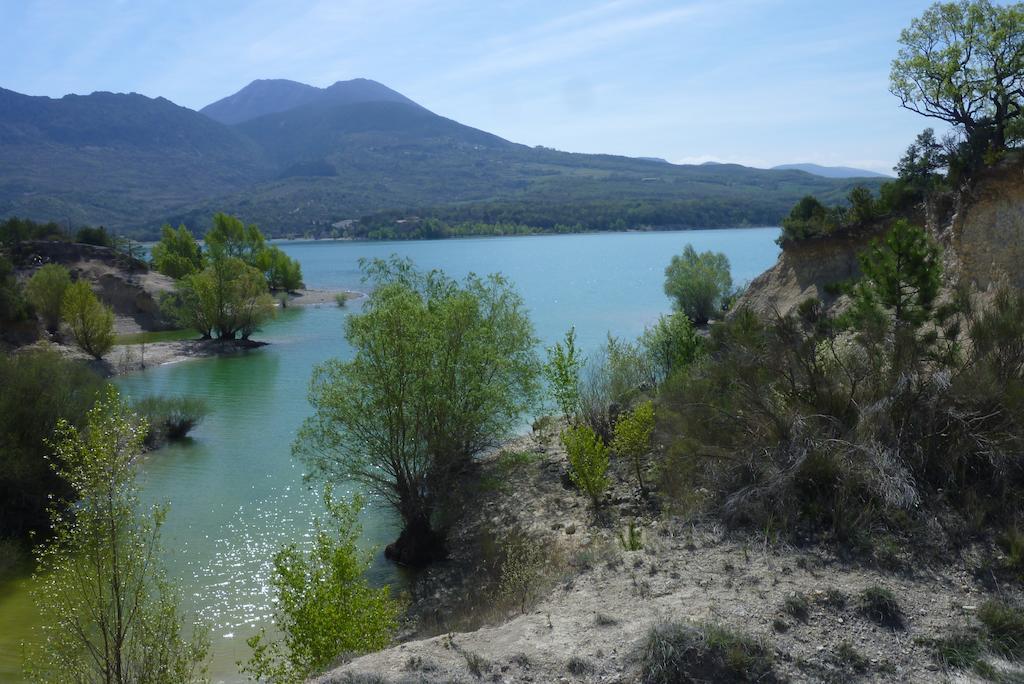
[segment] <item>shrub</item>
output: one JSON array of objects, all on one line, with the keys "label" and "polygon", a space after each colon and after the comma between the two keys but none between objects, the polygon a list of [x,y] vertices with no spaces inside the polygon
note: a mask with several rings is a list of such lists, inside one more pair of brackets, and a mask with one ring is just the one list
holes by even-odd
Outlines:
[{"label": "shrub", "polygon": [[142,416],[146,418],[150,428],[146,440],[146,445],[151,448],[155,447],[165,442],[183,439],[198,424],[202,421],[209,412],[206,402],[200,398],[182,397],[148,397],[134,404],[135,410]]},{"label": "shrub", "polygon": [[798,241],[830,234],[840,226],[843,221],[845,212],[839,207],[827,207],[814,197],[809,195],[804,197],[794,206],[789,215],[782,220],[782,232],[777,241],[784,246],[787,241]]},{"label": "shrub", "polygon": [[674,373],[691,365],[702,355],[704,347],[703,339],[696,331],[689,317],[680,311],[666,316],[661,316],[655,325],[646,329],[640,339],[640,345],[648,361],[654,383],[659,385]]},{"label": "shrub", "polygon": [[200,246],[198,242],[186,226],[181,225],[175,230],[169,225],[164,225],[161,229],[161,239],[152,247],[152,262],[156,270],[175,279],[179,279],[203,269],[205,259]]},{"label": "shrub", "polygon": [[638,344],[626,342],[609,335],[605,345],[596,353],[590,357],[584,370],[579,390],[579,406],[583,421],[606,442],[612,440],[614,424],[621,412],[629,407],[642,392],[653,387],[653,377],[650,363]]},{"label": "shrub", "polygon": [[566,450],[570,468],[569,474],[573,483],[590,497],[595,509],[600,508],[602,498],[609,485],[607,474],[609,463],[608,449],[597,434],[587,426],[582,425],[570,428],[563,433],[562,440]]},{"label": "shrub", "polygon": [[335,301],[338,307],[343,308],[347,306],[348,296],[347,292],[340,292],[335,294]]},{"label": "shrub", "polygon": [[264,630],[246,641],[254,653],[242,669],[244,674],[274,682],[300,682],[326,667],[341,653],[359,653],[381,649],[389,643],[397,627],[400,606],[391,596],[388,587],[377,589],[369,587],[365,574],[372,558],[370,554],[360,552],[358,546],[361,530],[357,520],[363,501],[357,497],[351,503],[335,500],[329,486],[324,493],[324,503],[331,520],[331,527],[326,529],[318,519],[312,549],[306,553],[294,544],[288,545],[275,555],[271,582],[277,596],[274,612],[275,624],[282,634],[281,640],[268,642]]},{"label": "shrub", "polygon": [[76,234],[76,242],[95,246],[110,247],[114,247],[114,238],[103,226],[97,228],[85,227],[78,230]]},{"label": "shrub", "polygon": [[882,626],[894,629],[902,629],[904,625],[904,614],[893,592],[886,588],[877,585],[866,588],[860,595],[858,602],[858,611],[870,620]]},{"label": "shrub", "polygon": [[664,622],[653,626],[648,635],[641,654],[641,681],[645,684],[673,684],[691,682],[776,682],[777,678],[773,670],[773,655],[765,643],[714,624],[692,625],[681,622]]},{"label": "shrub", "polygon": [[71,284],[70,274],[63,266],[55,264],[47,264],[36,271],[28,281],[25,288],[26,295],[38,314],[42,317],[47,330],[51,332],[57,332],[61,321],[61,316],[65,292]]},{"label": "shrub", "polygon": [[580,382],[580,371],[584,363],[577,353],[575,342],[575,328],[570,328],[566,333],[563,341],[559,341],[547,349],[547,361],[544,367],[544,374],[549,384],[555,402],[567,423],[572,422],[579,412]]},{"label": "shrub", "polygon": [[651,446],[651,438],[655,424],[654,407],[653,402],[647,401],[640,404],[631,412],[619,418],[614,427],[614,437],[612,443],[612,449],[621,457],[629,460],[633,465],[641,492],[646,492],[642,474],[642,461],[649,451]]},{"label": "shrub", "polygon": [[503,548],[504,555],[498,588],[501,595],[518,608],[524,614],[538,594],[540,582],[546,561],[543,546],[538,541],[522,534],[512,536]]},{"label": "shrub", "polygon": [[113,311],[98,300],[87,282],[79,281],[66,288],[62,308],[62,316],[69,327],[77,345],[85,352],[98,359],[102,358],[113,346],[114,338],[114,318]]},{"label": "shrub", "polygon": [[722,311],[722,301],[732,287],[729,261],[723,253],[715,253],[708,251],[698,254],[692,245],[687,245],[682,255],[674,256],[665,271],[665,293],[672,301],[677,310],[683,312],[696,324],[704,324]]},{"label": "shrub", "polygon": [[810,612],[810,602],[805,594],[801,593],[794,593],[787,597],[783,603],[783,611],[792,617],[803,622],[808,620]]}]

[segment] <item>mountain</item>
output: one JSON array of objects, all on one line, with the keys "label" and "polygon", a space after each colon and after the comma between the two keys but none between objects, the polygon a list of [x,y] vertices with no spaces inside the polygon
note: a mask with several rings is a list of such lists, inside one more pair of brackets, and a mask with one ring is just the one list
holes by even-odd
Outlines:
[{"label": "mountain", "polygon": [[398,102],[415,105],[411,100],[375,81],[359,78],[351,80],[337,82],[326,88],[320,88],[285,79],[255,80],[236,93],[203,107],[200,112],[220,123],[231,125],[315,103],[338,105],[348,105],[369,102]]},{"label": "mountain", "polygon": [[854,178],[892,178],[892,176],[867,170],[849,167],[835,166],[825,166],[809,163],[797,163],[774,166],[771,170],[793,170],[802,171],[814,175],[829,178],[841,179]]},{"label": "mountain", "polygon": [[440,116],[378,83],[359,78],[322,89],[287,81],[259,81],[197,113],[161,98],[105,93],[50,99],[0,90],[0,216],[16,215],[77,225],[97,224],[151,238],[162,222],[183,223],[202,233],[215,211],[229,211],[275,235],[332,234],[410,237],[436,233],[431,218],[462,231],[490,230],[477,224],[562,231],[776,224],[800,197],[813,193],[825,202],[840,202],[856,182],[809,175],[799,171],[769,171],[731,164],[690,166],[608,155],[574,154],[543,147],[527,147]]},{"label": "mountain", "polygon": [[155,99],[136,94],[94,93],[86,96],[68,95],[58,99],[28,96],[0,88],[0,216],[15,214],[77,224],[92,223],[121,228],[156,216],[187,203],[237,192],[273,175],[264,153],[254,142],[239,133],[196,112],[159,97]]}]

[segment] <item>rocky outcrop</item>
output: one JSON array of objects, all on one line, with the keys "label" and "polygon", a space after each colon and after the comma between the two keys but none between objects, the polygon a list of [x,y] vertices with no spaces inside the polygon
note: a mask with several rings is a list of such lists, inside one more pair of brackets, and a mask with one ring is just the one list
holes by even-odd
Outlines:
[{"label": "rocky outcrop", "polygon": [[[925,226],[944,248],[946,285],[965,284],[982,294],[1002,281],[1024,289],[1024,189],[1024,157],[1014,157],[981,173],[970,186],[963,188],[954,196],[940,197],[918,215],[909,218],[912,223]],[[857,277],[860,272],[856,257],[871,241],[886,232],[891,220],[829,236],[788,243],[775,265],[753,280],[738,303],[737,308],[745,306],[764,314],[787,314],[806,298],[815,297],[829,305],[837,298],[834,285]]]}]

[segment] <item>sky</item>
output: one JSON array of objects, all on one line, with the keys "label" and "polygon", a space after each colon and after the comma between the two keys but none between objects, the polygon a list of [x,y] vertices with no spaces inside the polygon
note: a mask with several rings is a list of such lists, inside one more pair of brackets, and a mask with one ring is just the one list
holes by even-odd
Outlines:
[{"label": "sky", "polygon": [[439,114],[517,142],[569,151],[659,157],[675,163],[731,162],[760,167],[796,162],[853,166],[888,173],[916,134],[933,123],[902,108],[888,90],[888,75],[900,30],[931,3],[921,0],[317,0],[0,0],[0,44],[5,45],[0,86],[26,94],[51,96],[98,91],[137,92],[196,109],[235,92],[256,78],[286,78],[322,87],[359,76],[377,80]]}]

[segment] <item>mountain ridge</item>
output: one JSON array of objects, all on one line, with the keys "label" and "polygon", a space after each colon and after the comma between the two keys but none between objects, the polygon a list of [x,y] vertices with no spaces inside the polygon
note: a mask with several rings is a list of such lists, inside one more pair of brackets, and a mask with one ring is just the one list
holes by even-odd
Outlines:
[{"label": "mountain ridge", "polygon": [[[270,111],[229,126],[164,98],[101,92],[53,99],[0,90],[0,213],[77,225],[96,224],[150,238],[163,222],[183,222],[201,233],[214,211],[226,211],[262,225],[270,235],[331,235],[338,224],[352,226],[344,236],[389,235],[422,236],[431,230],[407,232],[406,215],[430,216],[449,224],[479,223],[545,230],[610,230],[776,224],[802,195],[815,194],[825,201],[841,201],[854,183],[791,171],[771,171],[734,165],[689,166],[611,155],[573,153],[518,144],[438,115],[377,82],[356,79],[320,90],[297,82],[261,81],[293,94]],[[264,111],[265,101],[258,106],[235,107],[235,115]]]}]

